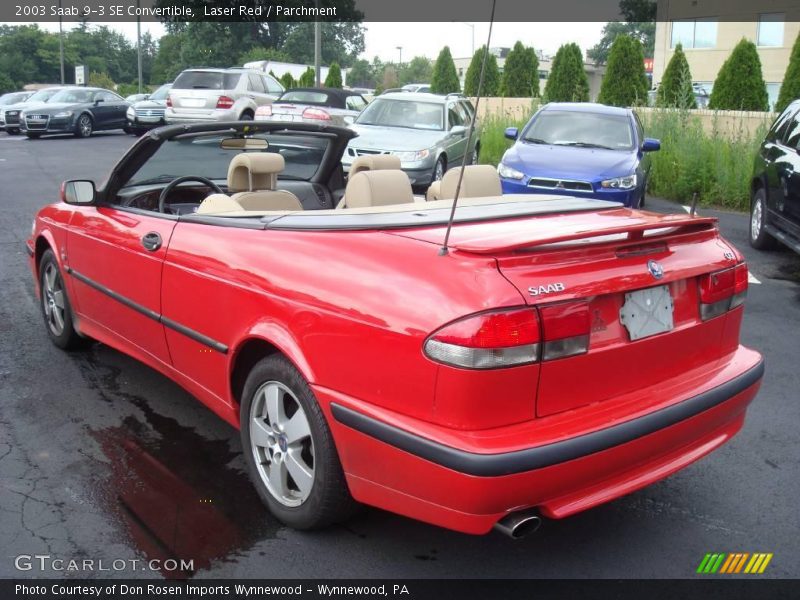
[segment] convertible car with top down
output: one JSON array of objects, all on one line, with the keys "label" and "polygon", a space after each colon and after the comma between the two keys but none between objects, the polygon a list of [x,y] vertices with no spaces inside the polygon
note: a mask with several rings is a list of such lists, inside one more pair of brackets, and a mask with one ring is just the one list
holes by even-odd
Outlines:
[{"label": "convertible car with top down", "polygon": [[[79,179],[63,183],[60,199],[38,211],[27,247],[47,335],[59,348],[72,349],[93,339],[127,353],[174,380],[239,431],[250,476],[264,503],[279,520],[296,528],[317,528],[346,519],[360,502],[462,532],[483,534],[495,527],[515,538],[534,530],[542,517],[563,518],[624,495],[664,478],[720,447],[740,430],[763,375],[762,356],[738,343],[748,279],[742,255],[720,235],[715,219],[688,215],[659,215],[600,200],[544,195],[501,195],[497,172],[484,166],[466,167],[447,247],[443,246],[454,198],[443,188],[439,200],[416,199],[396,157],[353,163],[347,182],[340,162],[353,130],[316,124],[235,122],[167,126],[149,131],[119,161],[102,187]],[[733,473],[721,493],[733,493],[742,480]]]}]

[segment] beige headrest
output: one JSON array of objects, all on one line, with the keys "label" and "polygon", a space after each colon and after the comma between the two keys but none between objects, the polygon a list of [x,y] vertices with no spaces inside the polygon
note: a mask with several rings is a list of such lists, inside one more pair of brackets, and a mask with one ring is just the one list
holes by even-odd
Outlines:
[{"label": "beige headrest", "polygon": [[282,155],[276,153],[256,152],[243,152],[235,156],[230,162],[228,172],[228,192],[263,190],[270,190],[275,188],[277,183],[277,174],[283,171],[285,167],[285,161]]},{"label": "beige headrest", "polygon": [[[465,167],[460,193],[460,198],[471,198],[497,196],[503,195],[499,176],[494,168],[488,165],[470,165]],[[461,168],[459,167],[447,171],[441,181],[439,197],[443,199],[454,199]]]},{"label": "beige headrest", "polygon": [[365,155],[357,157],[352,164],[349,173],[350,177],[360,172],[367,171],[382,170],[401,169],[401,161],[397,156],[386,154],[377,154],[375,155]]},{"label": "beige headrest", "polygon": [[379,170],[377,171],[363,171],[350,177],[345,191],[346,207],[351,208],[413,203],[414,199],[409,179],[403,171],[397,170]]},{"label": "beige headrest", "polygon": [[441,199],[441,181],[433,181],[429,187],[426,192],[426,201],[433,201]]},{"label": "beige headrest", "polygon": [[224,194],[212,194],[204,199],[197,209],[197,214],[213,214],[243,211],[242,206],[232,198]]}]

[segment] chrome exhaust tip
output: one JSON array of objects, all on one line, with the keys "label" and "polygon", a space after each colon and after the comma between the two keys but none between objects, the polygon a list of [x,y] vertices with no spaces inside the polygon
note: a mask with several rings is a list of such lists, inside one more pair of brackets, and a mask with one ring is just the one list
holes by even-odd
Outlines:
[{"label": "chrome exhaust tip", "polygon": [[529,511],[519,511],[507,515],[501,519],[494,525],[494,529],[513,539],[520,539],[529,535],[538,530],[541,524],[541,518],[533,512]]}]

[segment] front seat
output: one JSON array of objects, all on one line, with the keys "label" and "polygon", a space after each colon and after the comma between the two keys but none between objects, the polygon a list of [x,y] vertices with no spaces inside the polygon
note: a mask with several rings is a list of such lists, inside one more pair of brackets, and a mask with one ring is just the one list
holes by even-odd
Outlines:
[{"label": "front seat", "polygon": [[[502,196],[502,188],[500,178],[495,168],[488,165],[469,165],[464,168],[464,174],[459,195],[460,198],[472,198]],[[447,171],[438,185],[432,184],[428,191],[427,200],[454,199],[461,170],[461,166]]]},{"label": "front seat", "polygon": [[256,211],[297,211],[304,210],[300,201],[292,192],[276,189],[278,175],[285,167],[285,159],[278,153],[244,152],[235,156],[229,165],[228,174],[228,191],[233,199],[245,210]]},{"label": "front seat", "polygon": [[[355,208],[414,203],[414,198],[410,182],[407,175],[402,170],[379,170],[377,171],[362,171],[350,177],[345,191],[345,195],[347,208]],[[342,208],[341,204],[336,208]]]}]

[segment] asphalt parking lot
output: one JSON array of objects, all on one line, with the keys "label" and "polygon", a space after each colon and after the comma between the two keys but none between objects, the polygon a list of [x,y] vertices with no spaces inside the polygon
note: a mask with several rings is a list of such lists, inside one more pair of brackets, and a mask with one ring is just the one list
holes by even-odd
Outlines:
[{"label": "asphalt parking lot", "polygon": [[[759,253],[748,247],[746,215],[708,210],[699,212],[719,216],[724,235],[746,255],[752,274],[743,330],[743,343],[764,353],[768,372],[742,432],[725,447],[666,480],[627,497],[563,521],[546,521],[536,534],[517,542],[495,534],[475,538],[368,508],[348,523],[321,532],[301,533],[279,526],[259,503],[245,475],[238,434],[173,383],[143,365],[102,345],[68,355],[50,345],[42,325],[23,244],[36,209],[56,198],[60,181],[71,177],[101,180],[135,138],[118,133],[99,134],[89,139],[51,138],[33,141],[0,133],[0,538],[0,577],[58,576],[57,571],[15,570],[15,556],[45,554],[57,558],[120,560],[174,557],[194,560],[195,577],[287,577],[690,578],[707,552],[774,552],[774,557],[763,577],[800,577],[800,510],[800,368],[800,257],[789,252]],[[69,576],[154,576],[131,566],[119,571],[74,573]],[[683,211],[683,207],[652,199],[649,206],[658,210]]]}]

